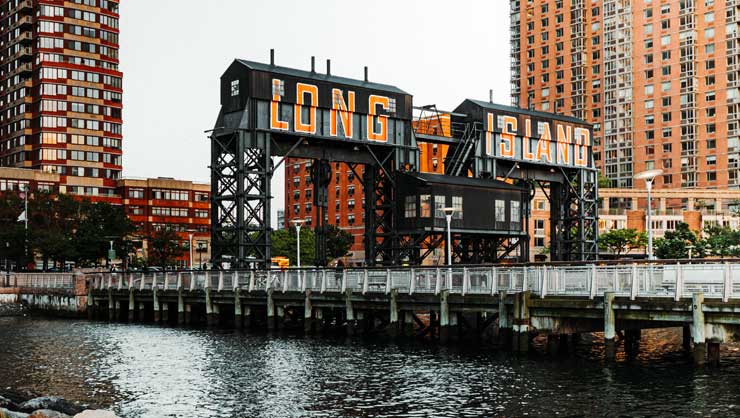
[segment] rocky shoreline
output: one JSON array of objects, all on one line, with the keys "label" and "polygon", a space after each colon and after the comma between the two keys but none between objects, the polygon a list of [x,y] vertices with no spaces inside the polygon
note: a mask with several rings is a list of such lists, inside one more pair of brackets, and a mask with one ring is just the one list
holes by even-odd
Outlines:
[{"label": "rocky shoreline", "polygon": [[0,418],[119,418],[112,412],[93,408],[89,405],[82,405],[77,403],[71,402],[59,397],[49,396],[35,396],[29,393],[24,393],[7,388],[5,389],[0,389]]},{"label": "rocky shoreline", "polygon": [[29,314],[28,308],[21,304],[13,303],[4,303],[0,302],[0,317],[25,316]]}]

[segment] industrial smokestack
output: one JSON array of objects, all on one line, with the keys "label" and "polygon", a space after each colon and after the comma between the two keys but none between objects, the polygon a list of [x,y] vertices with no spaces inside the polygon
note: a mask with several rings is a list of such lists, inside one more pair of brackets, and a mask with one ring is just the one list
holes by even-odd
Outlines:
[{"label": "industrial smokestack", "polygon": [[273,66],[275,65],[275,59],[274,49],[270,49],[270,65]]},{"label": "industrial smokestack", "polygon": [[364,81],[367,82],[368,82],[368,68],[366,65],[364,68]]},{"label": "industrial smokestack", "polygon": [[311,73],[315,73],[315,56],[312,56],[311,59]]},{"label": "industrial smokestack", "polygon": [[328,59],[326,61],[326,71],[327,75],[331,75],[331,61],[332,60]]}]

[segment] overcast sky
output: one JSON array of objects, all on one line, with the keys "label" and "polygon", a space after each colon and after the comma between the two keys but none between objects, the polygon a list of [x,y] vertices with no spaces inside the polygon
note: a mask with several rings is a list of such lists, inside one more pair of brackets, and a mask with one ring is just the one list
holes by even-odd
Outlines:
[{"label": "overcast sky", "polygon": [[[435,104],[441,109],[451,110],[466,98],[488,99],[488,89],[493,89],[495,102],[509,105],[509,5],[505,0],[397,0],[393,1],[313,0],[184,0],[127,0],[121,2],[121,68],[124,73],[124,177],[168,177],[207,181],[210,149],[204,131],[213,127],[219,110],[219,78],[234,58],[269,62],[269,48],[276,48],[276,64],[310,70],[310,56],[317,56],[317,70],[324,72],[326,58],[332,59],[332,74],[362,79],[364,65],[368,66],[371,81],[394,85],[414,95],[414,105]],[[282,208],[282,178],[273,186],[276,199],[272,208]]]}]

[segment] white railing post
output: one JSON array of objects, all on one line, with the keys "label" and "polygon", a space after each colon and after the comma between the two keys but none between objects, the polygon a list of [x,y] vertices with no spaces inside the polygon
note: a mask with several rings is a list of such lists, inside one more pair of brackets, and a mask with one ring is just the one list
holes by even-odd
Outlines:
[{"label": "white railing post", "polygon": [[410,280],[409,291],[409,295],[411,295],[414,293],[416,285],[415,269],[411,267],[410,272]]},{"label": "white railing post", "polygon": [[676,268],[676,278],[675,289],[674,300],[679,301],[682,295],[683,291],[683,268],[681,263],[677,263]]},{"label": "white railing post", "polygon": [[180,272],[178,272],[177,277],[177,284],[176,286],[178,291],[182,290],[183,286],[182,279],[182,273]]},{"label": "white railing post", "polygon": [[219,271],[219,278],[217,291],[219,292],[223,291],[224,287],[224,276],[223,271]]},{"label": "white railing post", "polygon": [[527,279],[528,281],[528,270],[527,266],[523,266],[523,270],[522,287],[521,292],[525,292],[527,290],[528,286]]},{"label": "white railing post", "polygon": [[157,288],[157,273],[153,273],[152,290],[156,288]]},{"label": "white railing post", "polygon": [[285,271],[284,269],[283,280],[282,293],[286,293],[288,289],[289,273],[287,269]]},{"label": "white railing post", "polygon": [[323,269],[322,272],[321,288],[320,293],[322,293],[323,294],[326,290],[327,273],[326,269]]},{"label": "white railing post", "polygon": [[541,299],[545,298],[547,294],[547,284],[548,274],[549,272],[546,265],[542,265],[542,270],[540,288],[540,295]]},{"label": "white railing post", "polygon": [[638,293],[639,287],[638,273],[637,264],[633,262],[631,272],[631,281],[630,298],[631,300],[635,300]]},{"label": "white railing post", "polygon": [[363,275],[364,273],[363,290],[363,295],[366,294],[367,294],[369,286],[369,273],[367,269],[364,269]]},{"label": "white railing post", "polygon": [[191,270],[188,274],[190,275],[190,291],[192,292],[195,290],[196,286],[197,277],[195,275]]},{"label": "white railing post", "polygon": [[250,272],[250,276],[248,292],[253,292],[255,288],[255,274],[254,270],[251,270]]},{"label": "white railing post", "polygon": [[436,280],[435,291],[435,295],[439,295],[441,291],[442,283],[442,278],[441,271],[438,267],[436,270]]},{"label": "white railing post", "polygon": [[342,270],[341,283],[341,292],[343,293],[346,291],[347,287],[347,270],[345,269]]},{"label": "white railing post", "polygon": [[386,294],[389,294],[391,290],[391,284],[392,286],[391,279],[391,271],[392,270],[388,269],[386,271]]},{"label": "white railing post", "polygon": [[234,271],[234,272],[232,276],[232,287],[233,291],[236,291],[239,287],[239,275],[238,271]]},{"label": "white railing post", "polygon": [[725,262],[723,266],[723,276],[724,280],[723,291],[723,302],[728,302],[732,295],[732,282],[731,267],[729,263]]},{"label": "white railing post", "polygon": [[170,274],[169,272],[165,272],[164,275],[164,280],[163,289],[166,290],[168,289],[169,285]]},{"label": "white railing post", "polygon": [[300,289],[304,294],[307,288],[307,273],[306,271],[302,271],[299,275],[300,283]]},{"label": "white railing post", "polygon": [[594,299],[596,295],[598,283],[597,280],[598,275],[597,268],[595,264],[592,264],[590,272],[591,272],[590,283],[590,299]]},{"label": "white railing post", "polygon": [[110,289],[112,288],[112,276],[113,275],[109,274],[108,279],[108,283],[107,288]]},{"label": "white railing post", "polygon": [[141,273],[141,278],[140,289],[142,292],[145,288],[145,281],[146,283],[145,277],[145,273]]}]

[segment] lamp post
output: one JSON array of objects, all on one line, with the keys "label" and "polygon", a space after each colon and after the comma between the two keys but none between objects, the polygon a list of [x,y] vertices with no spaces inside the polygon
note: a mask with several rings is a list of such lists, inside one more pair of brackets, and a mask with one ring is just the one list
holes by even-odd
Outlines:
[{"label": "lamp post", "polygon": [[647,193],[647,212],[646,221],[647,225],[646,228],[648,235],[648,241],[647,256],[648,260],[654,260],[653,249],[653,238],[651,218],[652,207],[651,200],[651,194],[652,184],[655,178],[663,173],[663,170],[659,169],[654,169],[641,172],[634,175],[634,179],[639,180],[645,180]]},{"label": "lamp post", "polygon": [[202,268],[202,253],[205,252],[207,245],[208,244],[202,241],[199,241],[197,245],[198,245],[197,252],[198,250],[199,258],[199,268]]},{"label": "lamp post", "polygon": [[297,255],[296,253],[297,267],[299,268],[301,267],[300,250],[300,233],[301,227],[305,220],[299,219],[295,219],[291,221],[294,225],[296,229],[297,241]]},{"label": "lamp post", "polygon": [[188,234],[189,238],[189,269],[193,271],[193,245],[192,247],[193,239],[193,233],[191,232]]},{"label": "lamp post", "polygon": [[457,210],[453,207],[446,207],[441,210],[444,212],[446,220],[447,236],[446,250],[447,256],[447,265],[451,266],[452,262],[451,255],[452,240],[451,239],[451,221],[454,213]]}]

